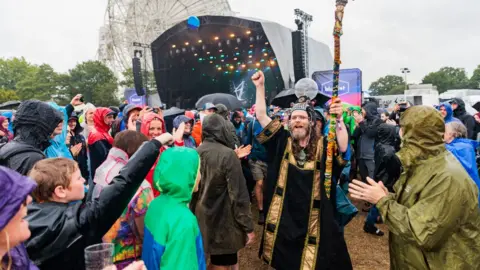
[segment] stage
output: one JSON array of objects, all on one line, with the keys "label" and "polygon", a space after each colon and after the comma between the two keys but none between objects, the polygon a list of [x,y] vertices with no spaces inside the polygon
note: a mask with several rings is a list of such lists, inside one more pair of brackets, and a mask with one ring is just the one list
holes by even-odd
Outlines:
[{"label": "stage", "polygon": [[[201,96],[216,92],[233,94],[248,107],[255,101],[255,89],[250,79],[251,75],[258,70],[264,71],[266,76],[267,99],[272,99],[277,93],[292,86],[294,81],[292,42],[291,34],[292,30],[277,23],[248,18],[224,16],[201,16],[199,29],[191,29],[185,20],[164,32],[151,45],[155,78],[158,92],[162,101],[169,107],[173,106],[184,108],[193,109],[195,103]],[[309,39],[309,67],[310,75],[315,71],[330,69],[333,61],[329,47],[323,43]]]}]

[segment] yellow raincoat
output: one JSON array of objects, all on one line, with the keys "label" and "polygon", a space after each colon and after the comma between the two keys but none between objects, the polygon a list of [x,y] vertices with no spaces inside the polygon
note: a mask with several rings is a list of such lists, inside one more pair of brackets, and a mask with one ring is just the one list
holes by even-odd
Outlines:
[{"label": "yellow raincoat", "polygon": [[480,269],[480,214],[477,197],[478,189],[467,173],[453,155],[447,151],[442,140],[445,126],[442,116],[433,108],[425,106],[414,106],[406,111],[402,116],[400,123],[403,131],[403,148],[397,154],[402,162],[404,170],[394,187],[395,193],[381,199],[377,205],[383,219],[388,226],[390,233],[389,240],[391,269],[466,269]]}]

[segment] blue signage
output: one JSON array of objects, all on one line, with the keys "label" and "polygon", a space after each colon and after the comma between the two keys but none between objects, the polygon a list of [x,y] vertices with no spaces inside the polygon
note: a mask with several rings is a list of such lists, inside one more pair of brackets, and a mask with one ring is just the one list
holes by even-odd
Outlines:
[{"label": "blue signage", "polygon": [[[339,86],[339,96],[343,101],[348,103],[354,105],[360,106],[362,98],[362,73],[360,69],[344,69],[340,71]],[[312,79],[316,81],[320,91],[324,94],[331,97],[333,88],[333,70],[327,71],[317,71],[312,74]]]},{"label": "blue signage", "polygon": [[128,104],[133,104],[138,106],[142,106],[145,105],[145,96],[138,96],[135,90],[136,89],[125,89],[124,94],[125,100],[127,100]]}]

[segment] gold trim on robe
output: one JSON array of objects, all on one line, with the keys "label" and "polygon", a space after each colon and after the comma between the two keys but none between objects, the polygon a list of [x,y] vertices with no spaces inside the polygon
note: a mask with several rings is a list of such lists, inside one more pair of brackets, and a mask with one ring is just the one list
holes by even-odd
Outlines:
[{"label": "gold trim on robe", "polygon": [[[285,193],[287,185],[288,166],[291,164],[302,170],[314,171],[314,177],[312,185],[312,195],[311,197],[308,230],[305,240],[305,244],[302,256],[301,269],[315,269],[315,264],[320,242],[320,209],[321,191],[320,187],[321,181],[321,176],[320,165],[323,158],[324,142],[324,138],[320,137],[317,142],[317,146],[315,160],[306,162],[302,168],[298,167],[297,163],[292,152],[292,139],[288,138],[287,146],[283,155],[279,172],[279,176],[272,200],[267,214],[264,232],[263,251],[262,257],[264,261],[270,265],[273,257],[273,252],[283,206]],[[313,203],[317,200],[317,204]]]},{"label": "gold trim on robe", "polygon": [[317,207],[319,208],[314,207],[314,201],[321,201],[321,192],[320,188],[321,182],[321,176],[320,165],[322,161],[323,155],[323,137],[321,137],[317,144],[316,154],[316,158],[315,163],[319,165],[314,168],[314,175],[311,198],[310,207],[309,225],[304,247],[300,269],[312,270],[315,269],[316,259],[319,247],[320,241],[320,209],[318,204]]},{"label": "gold trim on robe", "polygon": [[256,136],[257,139],[260,144],[262,144],[264,143],[273,137],[279,130],[283,128],[283,126],[279,119],[274,119],[263,129],[261,133]]}]

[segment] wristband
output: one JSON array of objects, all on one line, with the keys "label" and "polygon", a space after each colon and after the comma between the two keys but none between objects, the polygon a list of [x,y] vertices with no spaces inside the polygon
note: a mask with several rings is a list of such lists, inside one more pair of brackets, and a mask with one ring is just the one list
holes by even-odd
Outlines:
[{"label": "wristband", "polygon": [[184,146],[184,142],[182,141],[175,141],[174,144],[176,146]]}]

